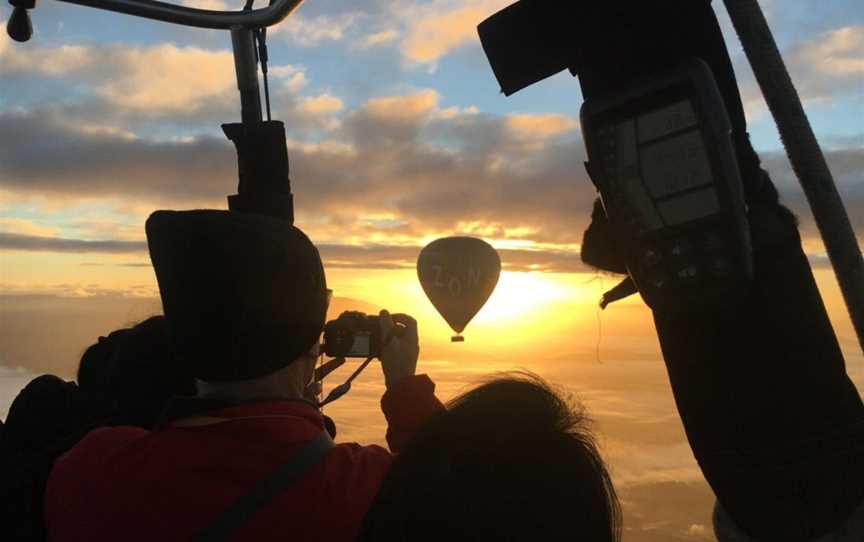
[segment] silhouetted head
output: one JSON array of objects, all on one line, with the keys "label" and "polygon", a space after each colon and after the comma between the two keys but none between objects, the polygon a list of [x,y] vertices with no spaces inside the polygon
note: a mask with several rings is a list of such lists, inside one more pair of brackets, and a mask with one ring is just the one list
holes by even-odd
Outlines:
[{"label": "silhouetted head", "polygon": [[18,394],[10,406],[3,436],[9,448],[29,453],[43,453],[86,424],[87,420],[87,412],[80,400],[79,390],[74,383],[65,381],[54,375],[41,375],[28,383]]},{"label": "silhouetted head", "polygon": [[211,383],[251,380],[276,372],[301,357],[317,343],[324,325],[328,298],[323,267],[317,250],[307,236],[288,221],[238,212],[199,210],[195,211],[156,211],[147,220],[146,229],[150,254],[158,282],[165,315],[171,331],[177,362],[187,367],[192,376]]},{"label": "silhouetted head", "polygon": [[395,460],[364,523],[359,540],[370,542],[401,541],[407,542],[451,540],[496,541],[574,540],[613,541],[620,539],[620,509],[612,482],[596,447],[583,412],[573,408],[535,375],[519,374],[497,378],[451,401],[448,410],[429,421]]},{"label": "silhouetted head", "polygon": [[119,339],[130,330],[125,328],[111,332],[108,336],[102,336],[93,344],[86,349],[80,360],[76,378],[79,388],[90,396],[105,396],[110,394],[110,387],[109,380],[111,359],[115,352]]},{"label": "silhouetted head", "polygon": [[162,410],[166,401],[175,395],[190,395],[195,393],[194,379],[175,363],[171,339],[165,317],[160,315],[146,319],[119,336],[115,343],[115,348],[110,361],[109,386],[125,421],[135,425],[150,426]]}]

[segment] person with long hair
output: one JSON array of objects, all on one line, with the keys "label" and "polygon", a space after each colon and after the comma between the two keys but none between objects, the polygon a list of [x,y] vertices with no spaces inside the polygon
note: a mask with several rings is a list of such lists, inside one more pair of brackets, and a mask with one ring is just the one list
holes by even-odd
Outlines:
[{"label": "person with long hair", "polygon": [[608,471],[599,452],[585,411],[531,373],[502,374],[448,402],[447,408],[424,425],[394,461],[365,520],[359,540],[363,542],[413,542],[451,540],[491,541],[578,540],[613,542],[620,540],[621,508]]}]

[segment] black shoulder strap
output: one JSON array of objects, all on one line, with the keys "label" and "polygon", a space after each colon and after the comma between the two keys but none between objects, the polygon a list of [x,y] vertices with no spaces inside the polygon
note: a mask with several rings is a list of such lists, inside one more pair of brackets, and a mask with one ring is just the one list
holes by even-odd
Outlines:
[{"label": "black shoulder strap", "polygon": [[305,445],[285,463],[261,480],[246,494],[241,497],[195,538],[195,542],[213,542],[226,540],[236,531],[249,523],[256,514],[265,508],[271,501],[304,476],[308,470],[322,460],[335,445],[327,432],[323,431],[319,436]]}]

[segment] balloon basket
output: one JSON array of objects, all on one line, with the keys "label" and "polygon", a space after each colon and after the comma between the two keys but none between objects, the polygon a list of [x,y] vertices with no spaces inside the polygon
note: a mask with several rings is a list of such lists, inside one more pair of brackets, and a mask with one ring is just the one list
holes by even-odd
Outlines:
[{"label": "balloon basket", "polygon": [[451,342],[464,342],[464,337],[460,335],[456,335],[451,337]]}]

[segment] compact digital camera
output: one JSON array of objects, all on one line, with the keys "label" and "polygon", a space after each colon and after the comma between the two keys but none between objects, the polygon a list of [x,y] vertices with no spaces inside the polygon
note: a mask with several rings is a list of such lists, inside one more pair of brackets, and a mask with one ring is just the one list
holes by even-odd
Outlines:
[{"label": "compact digital camera", "polygon": [[369,315],[356,311],[345,311],[335,320],[325,323],[323,349],[325,355],[332,357],[355,357],[364,358],[379,357],[382,343],[379,319],[378,315]]}]

